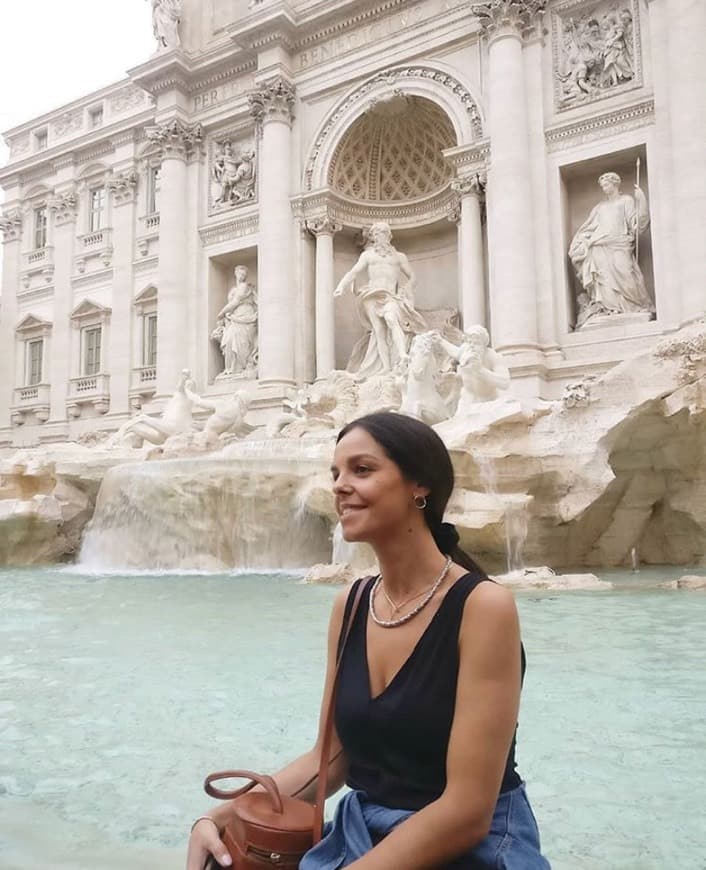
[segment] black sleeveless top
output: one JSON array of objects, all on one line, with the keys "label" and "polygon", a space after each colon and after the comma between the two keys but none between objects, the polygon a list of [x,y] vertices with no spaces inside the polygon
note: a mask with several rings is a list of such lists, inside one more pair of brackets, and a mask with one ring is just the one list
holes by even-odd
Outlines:
[{"label": "black sleeveless top", "polygon": [[[454,714],[459,663],[458,639],[465,601],[479,583],[488,578],[481,574],[465,574],[450,587],[435,614],[410,655],[387,688],[374,699],[370,694],[366,641],[369,597],[375,578],[357,580],[346,604],[344,626],[348,619],[358,584],[366,583],[342,658],[335,712],[336,728],[348,761],[347,785],[353,789],[362,790],[372,802],[394,809],[418,810],[440,797],[446,785],[446,753]],[[515,769],[515,739],[513,735],[500,793],[517,787],[521,781]],[[523,649],[521,667],[524,678],[525,660]]]}]

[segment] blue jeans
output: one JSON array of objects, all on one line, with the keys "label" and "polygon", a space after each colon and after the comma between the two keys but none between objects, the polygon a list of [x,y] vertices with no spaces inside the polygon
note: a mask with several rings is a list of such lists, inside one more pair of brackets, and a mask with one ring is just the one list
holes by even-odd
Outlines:
[{"label": "blue jeans", "polygon": [[[551,870],[549,862],[541,855],[538,828],[523,785],[499,796],[488,835],[469,853],[445,865],[438,870]],[[388,833],[413,813],[409,811],[385,808],[368,802],[364,793],[354,790],[345,795],[337,807],[334,820],[326,825],[323,839],[303,857],[298,870],[338,870],[347,866],[369,851]]]}]

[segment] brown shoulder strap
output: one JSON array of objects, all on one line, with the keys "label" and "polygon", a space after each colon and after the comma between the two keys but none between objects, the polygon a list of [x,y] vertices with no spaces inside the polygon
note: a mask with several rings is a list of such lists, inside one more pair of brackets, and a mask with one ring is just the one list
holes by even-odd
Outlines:
[{"label": "brown shoulder strap", "polygon": [[341,662],[343,654],[368,578],[362,578],[359,583],[351,609],[344,627],[343,641],[340,645],[333,684],[324,722],[324,727],[315,803],[314,832],[314,843],[318,842],[322,837],[324,807],[326,795],[332,736],[335,703]]}]

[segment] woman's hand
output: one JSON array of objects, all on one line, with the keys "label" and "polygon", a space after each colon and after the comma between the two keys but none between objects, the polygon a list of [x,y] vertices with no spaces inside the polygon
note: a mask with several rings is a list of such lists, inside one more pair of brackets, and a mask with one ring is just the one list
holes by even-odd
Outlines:
[{"label": "woman's hand", "polygon": [[191,833],[188,846],[186,870],[203,870],[208,859],[213,856],[220,866],[227,867],[231,866],[232,862],[231,858],[219,835],[219,831],[216,822],[203,817],[194,826]]}]

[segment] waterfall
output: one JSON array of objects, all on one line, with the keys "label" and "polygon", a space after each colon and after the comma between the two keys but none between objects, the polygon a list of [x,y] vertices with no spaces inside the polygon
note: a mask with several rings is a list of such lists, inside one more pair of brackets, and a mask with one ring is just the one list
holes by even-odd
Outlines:
[{"label": "waterfall", "polygon": [[475,454],[475,459],[479,469],[482,484],[487,494],[495,499],[503,507],[507,574],[522,573],[525,567],[523,553],[528,531],[528,508],[526,496],[509,495],[502,496],[498,493],[496,468],[492,459],[485,455]]},{"label": "waterfall", "polygon": [[303,494],[311,481],[328,466],[328,457],[320,445],[290,441],[240,442],[212,456],[126,464],[111,469],[103,480],[94,515],[84,534],[79,563],[88,569],[104,571],[127,569],[173,570],[302,569],[331,560],[330,522],[323,514],[308,510]]}]

